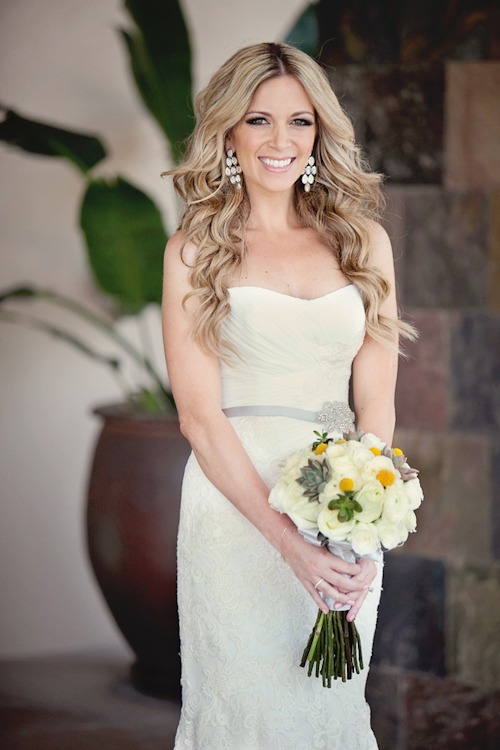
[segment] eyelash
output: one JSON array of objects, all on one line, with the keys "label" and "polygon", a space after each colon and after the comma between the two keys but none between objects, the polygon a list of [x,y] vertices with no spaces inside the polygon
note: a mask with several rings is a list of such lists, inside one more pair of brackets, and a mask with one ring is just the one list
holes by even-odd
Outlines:
[{"label": "eyelash", "polygon": [[[246,121],[248,125],[255,125],[264,123],[265,124],[267,123],[266,119],[262,117],[255,117],[257,118],[252,118]],[[301,127],[307,126],[311,126],[314,124],[306,119],[298,118],[291,122],[294,123],[299,123]]]}]

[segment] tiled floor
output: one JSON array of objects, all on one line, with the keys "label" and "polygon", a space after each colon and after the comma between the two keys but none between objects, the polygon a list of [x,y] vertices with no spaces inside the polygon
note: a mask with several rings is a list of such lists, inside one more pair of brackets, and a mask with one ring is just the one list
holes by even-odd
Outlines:
[{"label": "tiled floor", "polygon": [[179,705],[146,697],[136,692],[127,679],[132,658],[124,651],[105,651],[105,652],[33,658],[0,662],[0,747],[4,750],[172,750],[180,709]]}]

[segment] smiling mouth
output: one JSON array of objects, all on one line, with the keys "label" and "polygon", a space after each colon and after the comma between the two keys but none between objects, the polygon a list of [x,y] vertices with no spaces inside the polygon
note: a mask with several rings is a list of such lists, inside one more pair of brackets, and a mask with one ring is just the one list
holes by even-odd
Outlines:
[{"label": "smiling mouth", "polygon": [[258,157],[260,161],[267,166],[275,168],[284,168],[290,165],[295,158],[288,158],[279,160],[261,157]]}]

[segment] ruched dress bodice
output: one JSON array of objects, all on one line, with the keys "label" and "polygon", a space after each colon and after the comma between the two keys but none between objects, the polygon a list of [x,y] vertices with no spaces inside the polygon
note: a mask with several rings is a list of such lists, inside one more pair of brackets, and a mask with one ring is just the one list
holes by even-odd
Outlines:
[{"label": "ruched dress bodice", "polygon": [[[263,536],[207,478],[192,453],[184,474],[178,541],[178,597],[181,645],[183,706],[174,750],[376,750],[377,746],[370,725],[370,712],[364,693],[382,582],[382,563],[372,585],[374,589],[363,605],[356,621],[362,642],[365,669],[346,683],[336,681],[329,690],[298,665],[317,613],[316,604],[288,566]],[[221,364],[222,408],[269,406],[318,411],[325,401],[347,402],[351,364],[365,337],[365,314],[360,292],[351,284],[316,299],[303,300],[258,287],[235,287],[230,290],[231,312],[223,322],[223,335],[236,351],[230,362]],[[252,463],[269,488],[278,478],[281,461],[292,451],[310,444],[319,425],[286,416],[233,416],[228,418]]]},{"label": "ruched dress bodice", "polygon": [[317,411],[326,400],[347,402],[351,364],[364,339],[365,331],[365,315],[363,303],[357,287],[351,284],[312,300],[294,297],[261,287],[247,286],[230,288],[231,313],[223,322],[223,335],[234,348],[238,356],[233,356],[230,364],[221,363],[222,403],[223,408],[244,405],[268,405],[287,406]]}]

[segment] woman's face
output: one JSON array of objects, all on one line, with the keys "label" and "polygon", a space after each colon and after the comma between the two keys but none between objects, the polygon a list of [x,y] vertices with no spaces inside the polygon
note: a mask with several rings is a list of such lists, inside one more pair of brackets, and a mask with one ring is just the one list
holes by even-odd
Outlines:
[{"label": "woman's face", "polygon": [[303,172],[313,148],[317,131],[314,109],[301,83],[292,75],[286,75],[263,82],[256,90],[246,114],[234,127],[226,141],[226,148],[235,151],[242,170],[244,183],[247,191],[281,192],[290,191]]}]

